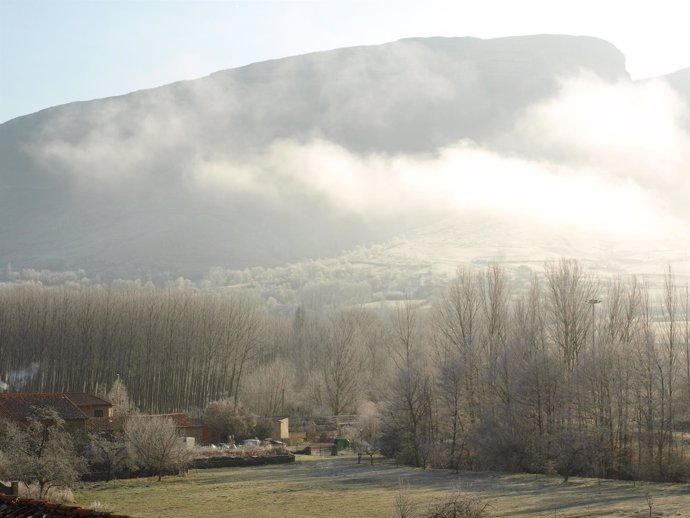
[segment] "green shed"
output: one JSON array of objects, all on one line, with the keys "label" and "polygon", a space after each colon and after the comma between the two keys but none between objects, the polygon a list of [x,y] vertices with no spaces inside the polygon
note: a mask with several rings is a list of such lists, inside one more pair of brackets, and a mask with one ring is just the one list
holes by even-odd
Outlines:
[{"label": "green shed", "polygon": [[344,437],[336,437],[334,440],[334,446],[336,447],[337,451],[350,450],[351,448],[351,444],[349,439]]}]

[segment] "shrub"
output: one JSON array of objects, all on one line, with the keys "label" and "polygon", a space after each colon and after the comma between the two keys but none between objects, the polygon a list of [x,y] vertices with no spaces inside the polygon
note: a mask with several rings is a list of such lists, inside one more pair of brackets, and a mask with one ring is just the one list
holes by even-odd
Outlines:
[{"label": "shrub", "polygon": [[33,483],[28,485],[21,483],[19,487],[19,496],[25,498],[42,500],[57,504],[74,503],[74,495],[72,489],[64,487],[51,487],[42,495],[40,485]]},{"label": "shrub", "polygon": [[203,420],[205,424],[220,431],[223,441],[240,441],[254,436],[257,423],[257,419],[255,415],[249,412],[240,405],[229,399],[223,399],[209,403],[204,412]]},{"label": "shrub", "polygon": [[147,416],[145,417],[133,417],[128,420],[125,427],[126,442],[131,466],[135,469],[149,470],[157,474],[159,482],[164,474],[185,469],[191,459],[190,451],[180,438],[179,432],[170,417]]},{"label": "shrub", "polygon": [[91,469],[108,473],[108,478],[113,478],[117,472],[123,469],[128,461],[127,448],[122,434],[118,433],[113,436],[101,434],[93,433],[89,435],[89,444],[86,453],[87,459],[91,465]]},{"label": "shrub", "polygon": [[288,454],[289,452],[286,448],[278,446],[258,446],[254,447],[245,447],[234,449],[203,447],[196,448],[193,453],[196,458],[221,458],[226,457],[233,458],[256,457],[265,457]]},{"label": "shrub", "polygon": [[256,423],[252,434],[256,437],[263,439],[271,437],[273,429],[272,422],[268,419],[259,419]]},{"label": "shrub", "polygon": [[464,497],[460,495],[455,495],[446,501],[439,504],[430,512],[423,514],[422,518],[489,518],[490,516],[487,511],[488,504],[482,502],[478,499],[469,497]]},{"label": "shrub", "polygon": [[419,505],[412,500],[409,494],[408,487],[401,484],[400,490],[395,502],[396,509],[395,518],[489,518],[491,516],[487,510],[488,504],[476,498],[465,496],[458,493],[424,511],[419,511]]},{"label": "shrub", "polygon": [[94,501],[87,507],[90,509],[102,513],[112,513],[115,511],[115,507],[112,504],[99,501]]}]

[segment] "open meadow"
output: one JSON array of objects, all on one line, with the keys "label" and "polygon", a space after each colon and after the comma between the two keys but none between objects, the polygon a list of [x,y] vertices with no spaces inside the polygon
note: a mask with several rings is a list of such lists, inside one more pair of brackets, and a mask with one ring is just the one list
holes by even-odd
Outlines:
[{"label": "open meadow", "polygon": [[558,476],[472,472],[456,472],[445,470],[425,470],[398,465],[377,457],[373,467],[363,459],[360,465],[354,456],[334,457],[298,457],[295,463],[255,467],[191,470],[186,477],[167,477],[161,483],[152,478],[84,484],[75,494],[78,505],[89,506],[98,501],[105,509],[142,518],[215,516],[241,518],[312,517],[375,517],[394,518],[395,502],[402,485],[410,499],[421,507],[456,493],[488,503],[490,515],[498,517],[524,517],[543,516],[564,518],[587,517],[648,517],[670,516],[690,518],[690,489],[689,485],[650,483],[573,478],[565,485]]}]

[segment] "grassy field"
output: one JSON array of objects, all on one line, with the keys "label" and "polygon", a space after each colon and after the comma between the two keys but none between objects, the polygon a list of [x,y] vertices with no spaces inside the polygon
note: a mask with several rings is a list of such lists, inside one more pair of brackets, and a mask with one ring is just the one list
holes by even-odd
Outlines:
[{"label": "grassy field", "polygon": [[425,470],[399,466],[378,458],[373,467],[364,462],[358,465],[355,457],[298,457],[294,464],[240,468],[231,468],[190,471],[187,477],[169,477],[158,483],[154,478],[86,484],[75,493],[78,505],[87,506],[100,501],[109,510],[138,517],[189,517],[212,516],[240,518],[315,517],[376,517],[393,518],[395,501],[402,480],[410,498],[421,506],[458,491],[470,497],[477,497],[488,503],[493,517],[649,517],[648,495],[652,503],[651,517],[668,516],[690,518],[690,488],[686,485],[637,483],[574,478],[565,486],[559,477],[465,472],[457,473],[444,470]]}]

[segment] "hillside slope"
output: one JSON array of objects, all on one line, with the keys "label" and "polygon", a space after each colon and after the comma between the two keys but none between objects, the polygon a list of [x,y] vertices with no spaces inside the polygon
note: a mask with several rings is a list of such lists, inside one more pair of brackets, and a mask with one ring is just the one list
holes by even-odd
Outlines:
[{"label": "hillside slope", "polygon": [[[434,160],[456,145],[553,159],[553,148],[524,152],[533,144],[506,145],[506,136],[524,123],[525,112],[557,95],[563,88],[563,79],[585,74],[604,84],[630,84],[622,54],[605,41],[586,37],[545,35],[482,40],[474,38],[409,39],[379,46],[348,48],[264,62],[119,97],[71,104],[45,110],[0,124],[0,263],[18,268],[83,269],[103,277],[198,277],[210,267],[273,266],[304,258],[329,256],[358,244],[380,241],[448,216],[442,204],[413,198],[421,177],[436,170]],[[402,189],[419,206],[404,210],[391,204],[403,195],[391,187],[391,176],[403,171],[413,163],[416,183]],[[687,86],[681,74],[671,81],[682,90]]]}]

